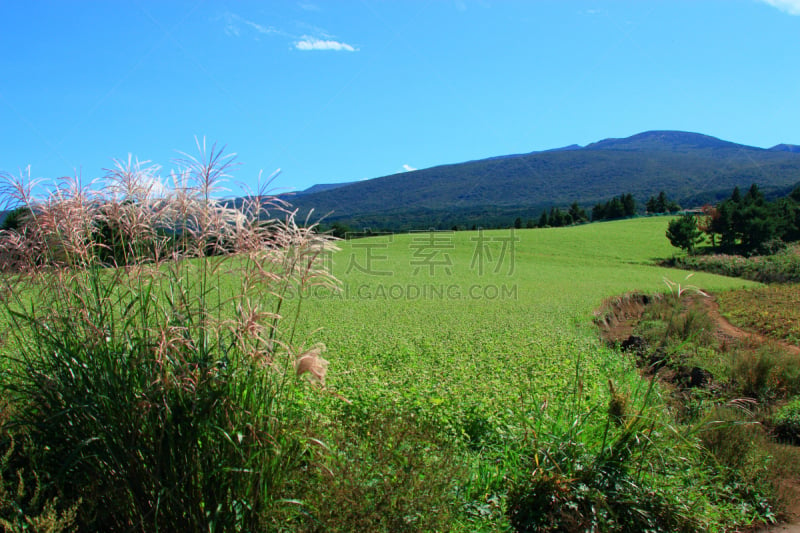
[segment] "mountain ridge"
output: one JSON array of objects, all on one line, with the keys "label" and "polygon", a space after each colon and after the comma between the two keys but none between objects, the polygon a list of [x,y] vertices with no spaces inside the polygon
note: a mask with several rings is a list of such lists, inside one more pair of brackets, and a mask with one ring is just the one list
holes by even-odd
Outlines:
[{"label": "mountain ridge", "polygon": [[622,138],[605,139],[582,146],[572,146],[442,165],[350,183],[331,189],[305,193],[288,199],[302,211],[327,214],[327,223],[340,222],[351,226],[397,230],[439,228],[468,225],[476,220],[506,225],[511,217],[537,218],[542,210],[553,206],[564,207],[575,201],[586,207],[624,193],[631,193],[640,204],[662,190],[677,201],[713,201],[738,186],[743,188],[755,183],[765,190],[790,187],[800,181],[800,147],[781,145],[768,149],[734,143],[703,134],[668,130],[653,130]]}]

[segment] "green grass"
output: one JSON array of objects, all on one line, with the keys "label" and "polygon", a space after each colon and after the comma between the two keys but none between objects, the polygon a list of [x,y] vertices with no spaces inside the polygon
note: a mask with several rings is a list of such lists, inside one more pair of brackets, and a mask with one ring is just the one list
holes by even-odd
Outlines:
[{"label": "green grass", "polygon": [[[505,265],[496,273],[488,267],[482,275],[471,268],[478,232],[442,233],[439,238],[453,246],[438,253],[447,253],[452,263],[450,276],[440,266],[432,277],[425,271],[414,273],[413,243],[422,235],[394,235],[386,248],[379,247],[389,239],[381,237],[340,243],[342,250],[333,257],[333,272],[343,283],[343,295],[318,298],[306,308],[309,327],[322,329],[318,336],[327,345],[331,363],[329,386],[350,399],[366,394],[378,397],[406,397],[418,402],[494,403],[498,409],[511,406],[519,394],[548,394],[565,384],[577,358],[583,360],[585,370],[605,384],[604,376],[628,365],[599,344],[590,317],[604,297],[632,290],[647,292],[667,290],[662,278],[682,281],[686,272],[650,266],[652,259],[670,254],[672,249],[663,234],[667,220],[654,218],[543,230],[518,230],[512,234],[520,240],[515,245],[513,272]],[[381,297],[381,287],[398,287],[397,292],[442,285],[452,288],[451,297],[436,294],[429,298]],[[692,284],[714,291],[754,285],[746,281],[699,273],[692,278]],[[391,272],[391,276],[371,276],[346,267],[354,259],[363,264],[367,247],[374,246],[371,253],[384,259],[372,262],[376,270]],[[506,288],[508,297],[470,299],[471,287],[480,295],[484,289],[491,296]],[[510,229],[483,232],[485,239],[510,238]],[[503,243],[492,243],[496,259]]]}]

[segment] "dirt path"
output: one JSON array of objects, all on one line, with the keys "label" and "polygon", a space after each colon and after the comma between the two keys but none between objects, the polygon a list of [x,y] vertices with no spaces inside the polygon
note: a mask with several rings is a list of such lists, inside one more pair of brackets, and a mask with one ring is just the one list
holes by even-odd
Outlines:
[{"label": "dirt path", "polygon": [[746,341],[756,344],[760,344],[769,343],[778,345],[787,351],[796,355],[800,355],[800,347],[795,345],[773,339],[756,332],[752,332],[744,330],[732,324],[720,313],[719,304],[715,298],[712,296],[707,298],[703,297],[698,297],[703,304],[708,314],[713,320],[717,328],[717,334],[721,339]]}]

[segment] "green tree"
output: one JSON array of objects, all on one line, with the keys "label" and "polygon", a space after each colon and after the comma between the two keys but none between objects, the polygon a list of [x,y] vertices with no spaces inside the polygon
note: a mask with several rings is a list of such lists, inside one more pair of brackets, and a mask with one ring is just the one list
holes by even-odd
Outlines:
[{"label": "green tree", "polygon": [[584,209],[579,206],[577,202],[573,202],[573,204],[571,205],[568,213],[572,219],[573,223],[580,223],[585,222],[589,219]]},{"label": "green tree", "polygon": [[537,226],[540,228],[544,228],[548,226],[548,216],[546,211],[542,211],[539,221]]},{"label": "green tree", "polygon": [[658,208],[656,197],[652,196],[647,200],[646,204],[646,212],[649,213],[654,214],[658,212],[657,210]]},{"label": "green tree", "polygon": [[658,213],[663,213],[667,212],[668,208],[668,204],[669,202],[665,192],[661,190],[656,201],[656,208]]},{"label": "green tree", "polygon": [[636,214],[636,204],[632,194],[629,193],[622,196],[621,195],[621,199],[623,206],[625,216],[632,216]]},{"label": "green tree", "polygon": [[693,253],[697,244],[701,243],[704,239],[704,235],[697,225],[697,221],[694,215],[688,213],[678,218],[674,219],[669,223],[666,235],[672,245],[682,249],[691,254]]}]

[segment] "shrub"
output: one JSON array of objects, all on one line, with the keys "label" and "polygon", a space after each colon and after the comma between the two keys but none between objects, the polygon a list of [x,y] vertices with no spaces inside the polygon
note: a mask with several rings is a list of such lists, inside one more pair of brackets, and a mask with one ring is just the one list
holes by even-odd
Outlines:
[{"label": "shrub", "polygon": [[[133,163],[121,164],[107,175],[105,188],[92,192],[76,179],[63,182],[44,200],[33,199],[30,183],[9,179],[9,191],[33,214],[20,230],[0,233],[0,256],[7,271],[5,304],[15,351],[1,390],[14,407],[9,425],[27,433],[45,497],[82,498],[76,521],[82,529],[114,531],[197,530],[255,530],[288,489],[288,482],[312,455],[306,420],[310,415],[301,400],[309,388],[294,376],[307,373],[324,382],[325,364],[320,347],[306,348],[295,336],[301,302],[287,303],[287,293],[316,283],[333,288],[335,280],[317,265],[327,249],[327,239],[296,223],[293,214],[275,200],[258,194],[237,209],[213,199],[232,162],[220,151],[202,145],[200,158],[185,159],[171,191],[155,194],[156,168]],[[208,256],[208,243],[225,242],[236,254]],[[125,267],[106,268],[107,262]]]},{"label": "shrub", "polygon": [[45,500],[45,495],[42,489],[42,480],[30,459],[32,442],[28,435],[8,426],[8,422],[12,415],[13,410],[4,399],[0,400],[0,529],[10,532],[39,531],[54,533],[74,530],[77,510],[81,503],[80,499],[67,506],[60,505],[59,499],[55,497]]},{"label": "shrub", "polygon": [[736,255],[719,254],[700,256],[689,256],[674,258],[661,262],[666,266],[704,271],[723,275],[748,279],[765,283],[788,283],[800,281],[800,255],[798,246],[796,244],[772,255],[755,256],[747,257]]},{"label": "shrub", "polygon": [[775,429],[775,432],[779,438],[785,441],[796,444],[800,442],[800,397],[795,397],[790,402],[778,409],[772,418],[772,423]]},{"label": "shrub", "polygon": [[705,240],[703,232],[698,229],[696,217],[690,213],[686,213],[680,217],[672,220],[669,222],[666,234],[672,245],[681,249],[690,254],[694,253],[695,247]]},{"label": "shrub", "polygon": [[761,400],[772,400],[800,393],[800,359],[777,346],[768,344],[755,348],[746,345],[742,345],[732,351],[733,362],[731,366],[731,380],[740,395]]},{"label": "shrub", "polygon": [[699,434],[701,443],[716,459],[719,463],[727,467],[741,471],[747,470],[747,466],[755,461],[753,456],[757,451],[757,441],[761,435],[760,427],[754,420],[752,414],[748,413],[747,406],[743,409],[740,404],[747,402],[731,402],[727,405],[718,405],[712,408],[706,418],[701,424],[702,429]]}]

